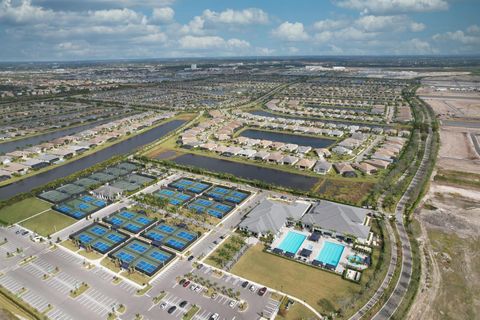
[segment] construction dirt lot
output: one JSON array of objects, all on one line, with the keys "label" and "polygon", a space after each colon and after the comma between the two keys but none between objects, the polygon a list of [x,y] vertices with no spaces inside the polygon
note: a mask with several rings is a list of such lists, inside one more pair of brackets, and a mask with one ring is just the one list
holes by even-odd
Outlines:
[{"label": "construction dirt lot", "polygon": [[480,318],[480,258],[480,191],[437,184],[433,182],[424,204],[417,217],[420,223],[422,234],[419,240],[421,245],[422,259],[422,277],[417,298],[410,312],[410,319],[445,319],[472,320]]},{"label": "construction dirt lot", "polygon": [[[434,171],[428,192],[414,217],[419,227],[419,241],[422,264],[422,274],[418,293],[409,315],[409,319],[441,319],[468,320],[480,319],[480,157],[472,140],[480,133],[480,127],[469,125],[464,127],[461,123],[453,126],[442,125],[440,131],[440,148],[436,167]],[[473,121],[470,123],[479,123],[477,119],[479,112],[475,110],[464,113],[462,121]],[[437,114],[442,114],[441,104],[436,101],[431,104]]]},{"label": "construction dirt lot", "polygon": [[442,126],[440,132],[440,138],[441,144],[437,164],[441,169],[476,173],[480,173],[480,156],[475,148],[473,139],[479,139],[472,137],[480,133],[480,129],[458,127],[446,126]]}]

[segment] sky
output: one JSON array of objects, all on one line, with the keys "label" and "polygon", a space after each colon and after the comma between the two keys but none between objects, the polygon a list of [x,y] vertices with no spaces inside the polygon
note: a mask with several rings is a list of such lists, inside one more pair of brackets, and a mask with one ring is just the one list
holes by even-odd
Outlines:
[{"label": "sky", "polygon": [[0,61],[46,61],[71,60],[206,57],[322,55],[480,55],[480,0],[255,0],[5,0],[0,0]]}]

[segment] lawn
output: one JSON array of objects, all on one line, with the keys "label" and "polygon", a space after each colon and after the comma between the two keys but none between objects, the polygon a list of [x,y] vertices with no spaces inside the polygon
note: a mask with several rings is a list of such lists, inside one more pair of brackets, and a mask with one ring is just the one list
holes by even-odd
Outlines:
[{"label": "lawn", "polygon": [[[309,309],[302,304],[298,303],[299,302],[294,302],[294,304],[290,307],[288,311],[284,309],[284,303],[282,303],[282,305],[278,314],[276,318],[276,320],[292,320],[311,319],[315,319],[316,317],[314,313]],[[285,302],[289,299],[285,299],[284,302]]]},{"label": "lawn", "polygon": [[21,223],[22,226],[35,232],[42,236],[46,236],[50,235],[67,227],[76,222],[76,220],[63,214],[57,212],[53,210],[49,210],[39,215],[34,217],[33,217]]},{"label": "lawn", "polygon": [[6,224],[13,224],[28,218],[43,211],[48,210],[52,205],[49,203],[34,197],[32,197],[17,202],[11,205],[4,207],[0,209],[0,223],[2,222]]},{"label": "lawn", "polygon": [[292,295],[300,299],[304,300],[319,312],[324,314],[339,308],[342,302],[349,301],[354,293],[358,292],[362,288],[358,285],[344,280],[338,275],[308,266],[283,258],[262,251],[263,246],[259,244],[249,249],[243,256],[234,266],[230,272],[246,278]]}]

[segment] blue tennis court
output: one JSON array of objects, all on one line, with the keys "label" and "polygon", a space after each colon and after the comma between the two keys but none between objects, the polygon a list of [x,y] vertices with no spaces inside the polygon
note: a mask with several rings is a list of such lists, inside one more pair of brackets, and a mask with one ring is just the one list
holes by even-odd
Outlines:
[{"label": "blue tennis court", "polygon": [[154,244],[158,246],[162,245],[173,249],[179,251],[183,251],[192,243],[198,238],[198,235],[181,227],[169,225],[163,222],[162,222],[157,225],[142,233],[141,235],[145,238],[157,242]]},{"label": "blue tennis court", "polygon": [[206,213],[215,217],[221,219],[232,210],[233,210],[233,206],[203,198],[197,198],[187,206],[190,209],[195,212],[200,214],[202,213]]},{"label": "blue tennis court", "polygon": [[191,233],[184,231],[180,231],[175,234],[176,237],[189,241],[192,241],[196,239],[196,236]]},{"label": "blue tennis court", "polygon": [[146,238],[157,242],[160,242],[168,236],[162,233],[158,232],[155,231],[155,230],[151,230],[146,232],[142,235]]},{"label": "blue tennis court", "polygon": [[316,260],[321,262],[322,264],[326,265],[330,265],[336,268],[339,262],[341,257],[344,250],[344,246],[343,245],[327,241],[325,241],[323,247]]},{"label": "blue tennis court", "polygon": [[82,199],[82,201],[86,202],[90,202],[94,201],[94,198],[90,196],[84,196],[80,199]]},{"label": "blue tennis court", "polygon": [[151,225],[156,221],[154,218],[150,218],[141,213],[134,212],[125,210],[115,213],[114,213],[107,217],[103,218],[103,221],[110,224],[116,228],[122,229],[134,234],[137,234],[141,232]]},{"label": "blue tennis court", "polygon": [[226,201],[232,203],[236,205],[242,202],[248,197],[250,193],[246,191],[241,191],[221,186],[215,186],[210,189],[203,194],[214,199],[218,201]]},{"label": "blue tennis court", "polygon": [[188,194],[184,193],[180,191],[169,189],[164,188],[154,193],[154,195],[160,198],[168,200],[169,204],[177,206],[179,206],[192,199],[192,196]]},{"label": "blue tennis court", "polygon": [[153,275],[175,257],[175,254],[163,249],[158,248],[152,245],[137,239],[133,239],[115,251],[109,254],[110,257],[121,261],[123,269],[133,266],[136,270],[149,276]]},{"label": "blue tennis court", "polygon": [[282,250],[282,251],[294,254],[296,254],[303,243],[307,237],[304,235],[296,232],[290,231],[289,231],[285,238],[283,240],[278,247],[278,249]]},{"label": "blue tennis court", "polygon": [[155,228],[162,232],[167,234],[171,234],[178,228],[170,226],[165,224],[160,224]]},{"label": "blue tennis court", "polygon": [[174,238],[170,238],[166,240],[164,244],[177,250],[183,250],[183,249],[186,245],[186,243],[178,240]]},{"label": "blue tennis court", "polygon": [[70,234],[70,238],[75,241],[80,245],[86,248],[90,247],[100,253],[104,254],[110,251],[120,244],[128,240],[129,236],[125,234],[112,230],[110,230],[106,227],[97,223],[95,223],[71,235]]},{"label": "blue tennis court", "polygon": [[92,197],[87,195],[77,197],[66,201],[65,201],[54,206],[52,208],[57,211],[79,220],[97,211],[106,206],[105,202]]},{"label": "blue tennis court", "polygon": [[133,241],[127,245],[127,248],[132,250],[138,253],[143,253],[148,250],[148,245],[143,244],[138,241],[134,241],[136,240]]},{"label": "blue tennis court", "polygon": [[181,179],[175,181],[170,184],[169,185],[169,186],[181,191],[188,191],[196,194],[200,194],[211,186],[211,184],[201,181],[194,181],[190,179],[185,178],[181,178]]},{"label": "blue tennis court", "polygon": [[136,216],[135,215],[133,212],[125,211],[123,211],[119,213],[120,216],[126,219],[131,219]]},{"label": "blue tennis court", "polygon": [[88,229],[88,231],[98,236],[101,236],[108,232],[108,229],[104,227],[102,227],[98,225],[95,225]]}]

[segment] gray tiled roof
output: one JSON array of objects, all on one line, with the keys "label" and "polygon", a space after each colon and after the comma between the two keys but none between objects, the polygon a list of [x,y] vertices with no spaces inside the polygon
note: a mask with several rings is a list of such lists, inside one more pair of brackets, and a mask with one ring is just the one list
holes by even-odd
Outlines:
[{"label": "gray tiled roof", "polygon": [[255,233],[265,233],[269,231],[275,234],[284,226],[288,218],[291,218],[295,220],[299,220],[303,216],[310,206],[310,203],[299,201],[289,203],[268,199],[263,201],[253,209],[239,225],[240,228],[243,228]]},{"label": "gray tiled roof", "polygon": [[335,203],[326,201],[321,201],[316,204],[302,217],[301,221],[306,224],[313,225],[328,230],[332,230],[340,233],[352,235],[361,239],[367,239],[371,227],[363,225],[366,216],[369,211],[365,209]]}]

